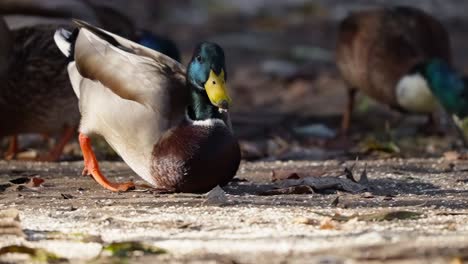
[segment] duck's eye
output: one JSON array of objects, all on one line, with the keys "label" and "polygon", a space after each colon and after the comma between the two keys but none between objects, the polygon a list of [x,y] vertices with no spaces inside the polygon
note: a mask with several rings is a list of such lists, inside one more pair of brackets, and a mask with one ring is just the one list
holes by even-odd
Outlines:
[{"label": "duck's eye", "polygon": [[202,60],[201,56],[199,54],[197,57],[196,55],[196,60],[199,62],[203,61]]}]

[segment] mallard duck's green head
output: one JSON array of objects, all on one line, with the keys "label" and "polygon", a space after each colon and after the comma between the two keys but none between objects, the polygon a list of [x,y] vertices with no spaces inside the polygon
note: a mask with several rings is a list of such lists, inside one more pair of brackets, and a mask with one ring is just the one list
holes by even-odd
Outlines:
[{"label": "mallard duck's green head", "polygon": [[425,77],[434,96],[438,99],[440,103],[450,114],[454,114],[460,117],[464,117],[468,115],[468,87],[465,87],[463,79],[452,67],[442,60],[434,59],[426,63],[422,73]]},{"label": "mallard duck's green head", "polygon": [[231,99],[227,92],[225,84],[227,78],[224,53],[221,47],[213,43],[204,42],[197,47],[189,64],[187,72],[187,77],[188,81],[194,88],[206,93],[211,103],[215,106],[222,109],[228,109],[231,103]]}]

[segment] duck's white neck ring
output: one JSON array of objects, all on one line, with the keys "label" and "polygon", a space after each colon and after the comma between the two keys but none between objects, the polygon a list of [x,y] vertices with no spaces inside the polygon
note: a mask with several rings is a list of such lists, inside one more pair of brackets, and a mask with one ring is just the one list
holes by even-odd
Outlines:
[{"label": "duck's white neck ring", "polygon": [[218,118],[211,118],[200,120],[193,120],[188,113],[188,109],[186,109],[185,114],[185,118],[188,123],[192,125],[199,126],[213,126],[219,124],[225,126],[225,124],[223,120]]},{"label": "duck's white neck ring", "polygon": [[396,98],[399,105],[404,109],[411,112],[418,113],[430,113],[434,111],[437,107],[437,101],[435,97],[434,97],[427,81],[420,73],[416,73],[403,76],[398,83],[396,89]]}]

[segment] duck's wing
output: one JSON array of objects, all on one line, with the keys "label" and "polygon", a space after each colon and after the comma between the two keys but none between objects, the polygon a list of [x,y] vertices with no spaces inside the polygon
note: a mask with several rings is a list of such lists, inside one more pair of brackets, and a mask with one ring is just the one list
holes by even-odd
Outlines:
[{"label": "duck's wing", "polygon": [[182,65],[165,55],[81,21],[75,21],[80,28],[79,32],[73,47],[75,63],[80,76],[77,78],[70,74],[73,87],[78,87],[83,77],[100,83],[122,98],[140,103],[167,117],[172,116],[174,112],[183,113],[184,109],[187,104],[188,92],[185,83],[185,70]]}]

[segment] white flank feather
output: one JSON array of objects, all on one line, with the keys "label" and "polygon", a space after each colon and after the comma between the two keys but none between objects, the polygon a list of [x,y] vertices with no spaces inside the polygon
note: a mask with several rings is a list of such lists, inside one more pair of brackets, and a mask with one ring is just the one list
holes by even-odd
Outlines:
[{"label": "white flank feather", "polygon": [[71,48],[71,44],[68,40],[72,33],[62,28],[61,28],[57,30],[56,31],[54,35],[54,40],[56,44],[59,49],[66,57],[70,57]]},{"label": "white flank feather", "polygon": [[430,113],[434,111],[437,107],[437,102],[432,93],[429,87],[427,81],[418,72],[417,74],[407,75],[402,78],[398,83],[396,88],[396,92],[397,100],[400,106],[406,110],[411,112],[420,113]]}]

